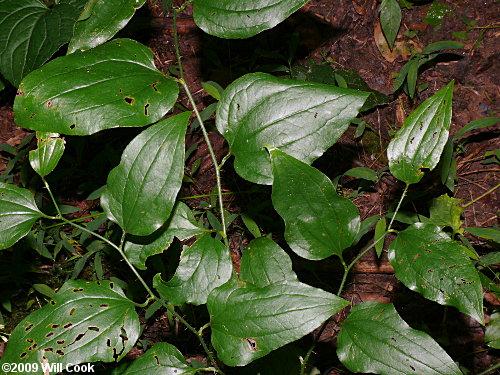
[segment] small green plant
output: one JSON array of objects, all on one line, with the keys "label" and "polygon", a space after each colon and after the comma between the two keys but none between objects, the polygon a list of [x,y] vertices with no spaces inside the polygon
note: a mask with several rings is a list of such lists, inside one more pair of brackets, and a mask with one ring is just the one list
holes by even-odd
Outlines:
[{"label": "small green plant", "polygon": [[[397,232],[393,227],[410,187],[420,182],[426,171],[436,168],[449,137],[454,82],[448,84],[413,111],[387,147],[390,173],[404,184],[389,222],[377,215],[362,222],[357,208],[347,197],[340,196],[330,178],[310,165],[335,143],[371,99],[370,109],[377,105],[376,94],[348,86],[346,77],[352,77],[352,71],[334,71],[336,85],[278,77],[260,72],[243,75],[223,90],[211,82],[204,87],[219,102],[215,111],[217,131],[226,139],[230,151],[221,163],[217,161],[204,122],[212,113],[201,114],[185,81],[176,26],[177,12],[192,3],[195,23],[205,32],[221,38],[247,38],[277,25],[308,1],[304,0],[245,2],[233,0],[191,1],[173,10],[178,76],[165,75],[155,68],[151,51],[133,39],[111,39],[146,1],[95,1],[61,0],[49,8],[35,0],[0,0],[0,46],[4,52],[0,61],[0,73],[19,89],[14,104],[17,125],[36,131],[37,148],[29,153],[30,164],[39,175],[57,212],[49,215],[39,209],[30,190],[5,182],[0,183],[0,249],[7,249],[29,233],[36,222],[64,224],[93,239],[79,265],[78,275],[89,257],[94,254],[96,280],[68,280],[56,293],[37,287],[50,301],[24,319],[11,333],[1,364],[17,363],[40,374],[48,372],[40,364],[75,365],[88,362],[120,362],[140,338],[141,328],[137,308],[147,308],[147,317],[162,307],[198,339],[208,358],[202,366],[189,365],[174,344],[157,343],[138,359],[121,365],[115,373],[132,374],[148,371],[182,374],[209,372],[224,374],[230,366],[252,366],[259,357],[277,358],[302,375],[308,373],[314,346],[301,358],[289,344],[312,332],[350,303],[342,297],[350,270],[374,245],[379,255],[389,232],[397,236],[386,248],[397,278],[407,287],[440,304],[454,307],[484,325],[482,277],[468,251],[443,229],[451,225],[454,234],[460,232],[455,216],[446,218],[435,208],[428,221],[413,222],[405,229]],[[337,357],[351,371],[384,374],[462,374],[456,363],[431,336],[408,326],[391,303],[363,302],[351,308],[338,335]],[[119,165],[111,170],[99,201],[113,233],[105,236],[94,227],[66,219],[45,177],[55,169],[66,148],[63,135],[84,136],[115,127],[146,127],[124,149]],[[298,281],[288,254],[270,238],[262,235],[253,218],[243,215],[244,224],[255,237],[243,252],[239,275],[233,270],[226,228],[233,218],[224,208],[220,174],[223,163],[232,156],[236,173],[251,183],[272,186],[271,203],[285,223],[285,242],[296,255],[314,262],[335,256],[343,268],[338,284],[326,291]],[[211,155],[216,175],[216,209],[205,214],[212,229],[197,223],[193,211],[177,197],[183,180],[186,160],[185,134],[193,112],[186,111],[164,118],[178,100],[179,88],[184,88]],[[138,303],[129,296],[118,279],[104,280],[97,255],[105,246],[120,255],[145,290]],[[185,239],[195,236],[197,241],[184,249],[174,276],[166,281],[159,272],[150,280],[143,279],[147,259],[167,248],[176,238]],[[27,42],[22,54],[13,52],[26,31],[12,20],[24,16],[34,38],[47,31],[46,39],[34,49]],[[206,306],[210,320],[193,327],[178,308],[186,304]],[[375,242],[350,259],[346,254],[376,222]],[[374,181],[380,176],[370,169],[351,169],[347,175]],[[415,58],[417,66],[441,48],[431,46]],[[68,54],[45,63],[57,49],[69,41]],[[38,29],[42,19],[49,26],[46,31]],[[498,344],[490,328],[489,342]],[[205,340],[209,328],[211,347]],[[47,38],[54,31],[59,38]]]}]

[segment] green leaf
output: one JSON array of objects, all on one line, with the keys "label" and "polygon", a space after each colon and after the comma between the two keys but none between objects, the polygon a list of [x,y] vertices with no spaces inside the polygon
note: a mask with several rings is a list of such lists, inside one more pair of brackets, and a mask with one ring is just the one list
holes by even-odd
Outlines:
[{"label": "green leaf", "polygon": [[109,40],[128,23],[138,9],[144,4],[146,0],[91,0],[86,3],[82,13],[75,23],[72,37],[68,47],[68,55],[78,50],[82,51],[90,49],[104,43]]},{"label": "green leaf", "polygon": [[378,177],[377,173],[373,170],[365,167],[357,167],[348,170],[343,174],[352,177],[364,179],[370,181],[377,181]]},{"label": "green leaf", "polygon": [[240,270],[240,278],[243,280],[260,288],[276,283],[291,281],[297,281],[297,277],[292,268],[292,262],[290,258],[283,249],[273,241],[266,237],[261,237],[251,241],[241,257]]},{"label": "green leaf", "polygon": [[442,183],[453,193],[455,188],[455,183],[457,172],[457,167],[456,160],[454,156],[454,143],[452,139],[448,139],[444,147],[439,166],[440,178]]},{"label": "green leaf", "polygon": [[496,312],[491,315],[491,321],[487,324],[485,334],[485,341],[488,346],[495,349],[500,349],[500,313]]},{"label": "green leaf", "polygon": [[498,243],[500,243],[500,230],[499,230],[495,228],[489,228],[469,227],[471,228],[467,228],[464,230],[475,236],[483,238],[494,241]]},{"label": "green leaf", "polygon": [[399,315],[392,304],[375,302],[362,302],[352,308],[347,318],[342,324],[342,328],[338,336],[338,345],[337,354],[341,362],[352,372],[373,373],[385,375],[412,375],[416,374],[435,375],[461,375],[462,373],[450,357],[428,334],[411,328]]},{"label": "green leaf", "polygon": [[433,52],[440,51],[446,49],[457,49],[462,48],[465,46],[463,43],[454,41],[440,41],[431,44],[425,47],[424,50],[420,53],[424,54],[428,54]]},{"label": "green leaf", "polygon": [[[380,218],[376,225],[375,229],[374,238],[374,242],[378,241],[385,233],[387,228],[386,227],[386,221],[385,217],[381,217],[383,218]],[[385,240],[383,239],[374,245],[376,252],[377,256],[379,259],[381,255],[383,250]]]},{"label": "green leaf", "polygon": [[191,112],[185,112],[161,121],[145,130],[132,140],[123,152],[120,164],[111,171],[108,177],[106,190],[101,197],[101,204],[109,219],[117,223],[125,232],[140,236],[149,235],[162,226],[170,216],[176,197],[181,185],[184,168],[184,141],[187,125]]},{"label": "green leaf", "polygon": [[229,366],[243,366],[258,358],[265,356],[272,351],[298,339],[312,331],[332,315],[350,303],[332,294],[299,282],[291,267],[291,260],[281,248],[269,239],[263,237],[251,241],[247,250],[243,254],[240,267],[240,280],[233,279],[212,291],[208,298],[207,305],[211,317],[212,343],[220,359]]},{"label": "green leaf", "polygon": [[300,160],[310,164],[328,148],[344,133],[352,119],[357,115],[368,94],[327,85],[283,79],[262,73],[253,73],[241,77],[226,88],[218,107],[216,124],[219,131],[229,143],[231,152],[235,157],[234,166],[237,173],[249,181],[264,184],[272,184],[272,172],[268,153],[263,147],[268,144],[279,148]]},{"label": "green leaf", "polygon": [[161,342],[156,344],[152,347],[144,354],[129,364],[126,364],[124,371],[113,372],[113,375],[142,375],[147,373],[149,375],[178,375],[193,374],[197,373],[197,370],[189,366],[181,352],[174,346],[165,342]]},{"label": "green leaf", "polygon": [[[2,358],[2,363],[16,362],[21,363],[40,363],[44,361],[51,363],[60,363],[64,366],[70,363],[74,365],[82,363],[99,361],[110,362],[118,361],[125,356],[134,345],[139,336],[139,319],[135,311],[135,306],[134,302],[126,298],[122,290],[111,281],[100,281],[94,282],[78,280],[70,280],[63,285],[52,301],[40,309],[32,313],[20,323],[13,331],[6,349]],[[39,375],[44,372],[40,370]]]},{"label": "green leaf", "polygon": [[453,240],[436,225],[417,223],[398,233],[396,240],[392,242],[389,248],[389,260],[395,270],[396,277],[410,289],[439,304],[453,306],[462,312],[468,314],[479,322],[484,324],[483,307],[483,296],[481,284],[478,273],[472,264],[463,247]]},{"label": "green leaf", "polygon": [[216,100],[220,100],[224,90],[223,89],[220,85],[215,82],[211,81],[206,81],[208,82],[202,82],[201,84],[204,90],[211,96]]},{"label": "green leaf", "polygon": [[473,121],[461,128],[457,134],[455,135],[454,140],[458,139],[463,135],[468,132],[490,126],[495,124],[499,122],[500,118],[494,117],[486,117]]},{"label": "green leaf", "polygon": [[43,178],[54,170],[63,154],[65,149],[65,140],[61,138],[58,138],[58,134],[47,134],[37,134],[38,148],[29,152],[29,158],[32,168]]},{"label": "green leaf", "polygon": [[463,229],[460,228],[463,222],[460,218],[464,211],[462,207],[462,200],[460,199],[449,197],[447,193],[439,197],[432,200],[429,210],[430,210],[430,222],[442,228],[451,227],[454,233],[452,234],[463,233]]},{"label": "green leaf", "polygon": [[20,239],[29,233],[35,221],[40,218],[45,216],[37,207],[32,194],[29,190],[10,184],[0,183],[0,249],[4,249],[10,247]]},{"label": "green leaf", "polygon": [[181,202],[176,202],[171,215],[167,222],[159,229],[150,235],[146,236],[127,236],[124,247],[124,251],[128,259],[133,265],[142,270],[146,269],[145,263],[148,257],[162,252],[169,247],[175,237],[184,240],[193,236],[206,233],[205,229],[200,228],[197,224],[193,214],[187,205]]},{"label": "green leaf", "polygon": [[380,220],[381,216],[379,215],[374,215],[376,216],[369,217],[364,220],[360,222],[360,228],[356,237],[353,243],[353,246],[357,244],[365,234],[367,234],[372,227],[376,223]]},{"label": "green leaf", "polygon": [[395,41],[400,27],[402,17],[401,8],[396,0],[382,0],[380,8],[380,21],[382,29],[387,41],[390,48],[392,50]]},{"label": "green leaf", "polygon": [[209,1],[201,0],[194,0],[194,21],[202,30],[209,34],[224,38],[234,39],[235,38],[247,38],[255,35],[265,30],[272,28],[284,20],[298,9],[304,5],[309,0],[262,0],[255,2],[242,2],[238,0],[213,0]]},{"label": "green leaf", "polygon": [[158,273],[154,278],[153,285],[158,291],[161,297],[167,300],[173,305],[180,305],[187,303],[197,305],[206,304],[208,296],[213,289],[225,283],[230,279],[232,272],[232,262],[229,250],[224,244],[207,234],[198,239],[193,245],[182,252],[180,262],[175,274],[171,280],[167,282],[163,281]]},{"label": "green leaf", "polygon": [[174,104],[178,95],[178,86],[173,80],[157,70],[154,64],[152,52],[144,45],[128,39],[117,39],[85,52],[76,52],[70,55],[57,58],[27,76],[20,85],[14,105],[17,126],[42,131],[73,135],[88,135],[104,129],[119,127],[143,126],[159,120]]},{"label": "green leaf", "polygon": [[408,116],[402,128],[398,131],[388,147],[387,153],[389,161],[389,167],[392,174],[398,179],[410,184],[419,182],[423,176],[422,168],[427,168],[431,170],[436,166],[447,140],[451,121],[452,109],[453,80],[448,85],[426,100]]},{"label": "green leaf", "polygon": [[259,227],[253,218],[246,214],[240,214],[241,218],[244,224],[250,233],[256,238],[262,237],[261,236],[261,235]]},{"label": "green leaf", "polygon": [[480,258],[480,263],[483,265],[489,266],[495,264],[500,263],[500,251],[495,251],[497,252],[491,252],[485,255]]},{"label": "green leaf", "polygon": [[0,57],[0,73],[15,86],[17,87],[25,75],[41,66],[62,46],[71,39],[73,24],[80,13],[86,1],[82,0],[60,0],[50,8],[39,0],[0,0],[0,6]]},{"label": "green leaf", "polygon": [[360,218],[356,206],[349,200],[337,194],[330,179],[318,170],[276,149],[270,151],[272,163],[272,169],[274,177],[272,195],[273,206],[286,223],[285,238],[292,250],[302,257],[314,260],[320,260],[335,254],[341,256],[343,250],[352,245],[359,230]]},{"label": "green leaf", "polygon": [[428,23],[428,24],[436,26],[442,23],[445,15],[450,12],[451,12],[451,9],[447,6],[443,4],[438,1],[433,1],[428,10],[426,15],[424,19],[424,22]]}]

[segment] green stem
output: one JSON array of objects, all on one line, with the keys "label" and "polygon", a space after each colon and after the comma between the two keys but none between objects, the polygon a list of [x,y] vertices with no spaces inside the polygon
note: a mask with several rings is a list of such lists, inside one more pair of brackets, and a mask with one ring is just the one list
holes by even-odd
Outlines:
[{"label": "green stem", "polygon": [[465,208],[473,204],[491,193],[500,187],[500,183],[486,192],[473,200],[462,206],[464,208]]},{"label": "green stem", "polygon": [[486,375],[495,370],[499,368],[500,368],[500,362],[497,362],[497,363],[493,365],[487,369],[478,374],[479,375]]},{"label": "green stem", "polygon": [[57,203],[48,183],[45,179],[44,177],[41,177],[52,201],[56,209],[58,216],[57,218],[62,218],[62,214]]},{"label": "green stem", "polygon": [[[100,212],[95,214],[77,218],[76,219],[68,220],[71,222],[77,222],[82,221],[87,219],[96,217],[101,216],[105,213],[104,212]],[[62,226],[68,224],[66,222],[55,224],[45,227],[45,229],[50,229],[56,227]]]},{"label": "green stem", "polygon": [[305,373],[308,361],[314,350],[321,336],[329,321],[330,320],[328,320],[324,322],[315,338],[313,343],[309,349],[301,363],[300,375],[305,375]]}]

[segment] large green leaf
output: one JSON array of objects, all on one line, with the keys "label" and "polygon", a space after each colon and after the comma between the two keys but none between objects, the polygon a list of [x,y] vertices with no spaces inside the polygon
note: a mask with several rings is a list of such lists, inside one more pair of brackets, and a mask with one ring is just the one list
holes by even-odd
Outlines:
[{"label": "large green leaf", "polygon": [[174,305],[180,305],[187,303],[198,305],[205,304],[209,293],[215,288],[225,283],[230,279],[232,272],[232,262],[229,250],[223,243],[207,234],[203,236],[190,247],[183,251],[181,257],[180,262],[175,274],[171,280],[167,282],[163,281],[160,274],[156,275],[153,283],[160,295],[170,303]]},{"label": "large green leaf", "polygon": [[[269,239],[257,239],[251,242],[249,250],[244,253],[240,268],[241,280],[233,279],[212,291],[208,298],[207,305],[211,317],[212,343],[220,359],[229,366],[243,366],[256,359],[264,356],[274,350],[298,339],[311,332],[332,315],[348,304],[348,302],[332,294],[299,282],[291,268],[291,263],[286,253]],[[271,267],[281,261],[275,276],[271,274]],[[263,264],[266,251],[271,260],[269,264]],[[255,281],[257,285],[250,283]]]},{"label": "large green leaf", "polygon": [[272,165],[273,177],[272,201],[275,209],[285,221],[285,239],[293,251],[305,258],[315,260],[323,259],[335,254],[341,256],[344,249],[352,245],[360,228],[360,217],[356,207],[349,199],[338,196],[330,179],[318,170],[276,149],[270,150]]},{"label": "large green leaf", "polygon": [[181,185],[184,168],[183,164],[185,151],[184,141],[187,125],[191,112],[185,112],[159,122],[140,133],[137,137],[133,139],[123,152],[120,164],[111,171],[108,177],[107,187],[101,197],[101,204],[109,219],[117,223],[126,233],[142,236],[149,235],[162,226],[170,216],[176,197]]},{"label": "large green leaf", "polygon": [[449,134],[449,128],[451,123],[452,109],[453,80],[448,85],[426,100],[408,116],[403,126],[396,134],[394,138],[390,143],[387,151],[391,173],[398,179],[410,184],[419,182],[423,176],[423,168],[433,169],[438,163]]},{"label": "large green leaf", "polygon": [[37,207],[32,194],[29,190],[10,184],[0,183],[0,249],[4,249],[11,246],[20,239],[28,234],[34,223],[37,219],[45,216]]},{"label": "large green leaf", "polygon": [[189,366],[181,352],[174,346],[165,342],[161,342],[156,344],[145,353],[131,363],[122,371],[116,371],[112,373],[115,375],[141,375],[145,374],[152,375],[180,375],[193,374],[197,373],[197,370]]},{"label": "large green leaf", "polygon": [[225,90],[218,106],[216,124],[219,131],[228,142],[232,153],[235,157],[234,166],[239,175],[250,181],[262,184],[272,184],[271,165],[267,151],[262,148],[266,145],[271,145],[309,164],[322,155],[325,150],[335,143],[344,132],[353,118],[357,115],[368,95],[367,93],[317,83],[289,80],[262,73],[246,74],[234,82]]},{"label": "large green leaf", "polygon": [[174,104],[178,95],[178,86],[173,80],[157,70],[154,64],[152,52],[144,45],[128,39],[117,39],[85,52],[76,52],[70,55],[57,58],[27,76],[20,85],[14,105],[16,125],[40,131],[74,135],[88,135],[107,128],[120,127],[143,126],[159,120]]},{"label": "large green leaf", "polygon": [[44,63],[62,46],[70,40],[74,21],[77,19],[86,1],[82,0],[61,0],[51,8],[37,0],[0,0],[0,58],[0,71],[5,78],[11,82],[14,86],[18,86],[24,76]]},{"label": "large green leaf", "polygon": [[413,375],[417,374],[434,375],[458,375],[462,373],[445,351],[426,333],[411,328],[398,314],[392,304],[388,304],[376,302],[364,302],[353,307],[343,324],[337,340],[338,344],[337,354],[342,363],[351,371],[387,375]]},{"label": "large green leaf", "polygon": [[146,269],[145,263],[148,257],[162,252],[169,247],[175,237],[184,240],[190,237],[203,234],[208,231],[197,226],[196,221],[191,211],[188,206],[181,202],[177,202],[174,207],[171,215],[167,222],[158,230],[148,236],[135,236],[131,235],[127,237],[124,247],[124,251],[129,261],[138,268],[144,270]]},{"label": "large green leaf", "polygon": [[262,0],[254,1],[224,0],[194,0],[194,19],[197,25],[203,30],[209,34],[224,38],[248,38],[277,25],[306,3],[309,0]]},{"label": "large green leaf", "polygon": [[392,242],[389,248],[389,260],[395,270],[395,276],[409,288],[440,304],[454,306],[463,312],[468,314],[479,322],[484,324],[483,307],[483,296],[481,282],[478,273],[469,259],[463,247],[454,241],[436,225],[432,224],[415,223],[397,235],[396,240]]},{"label": "large green leaf", "polygon": [[496,349],[500,349],[500,312],[496,312],[491,315],[491,321],[487,324],[484,339],[488,346]]},{"label": "large green leaf", "polygon": [[[98,361],[112,362],[122,359],[134,345],[139,336],[139,319],[135,310],[134,302],[126,298],[122,290],[111,281],[98,281],[94,282],[78,280],[70,280],[63,285],[52,301],[40,309],[32,313],[19,324],[12,333],[2,359],[3,363],[60,363],[64,365]],[[40,370],[37,374],[44,374]]]},{"label": "large green leaf", "polygon": [[387,40],[389,47],[392,49],[398,33],[400,27],[402,16],[401,8],[396,0],[382,0],[380,7],[380,21],[383,32]]},{"label": "large green leaf", "polygon": [[85,6],[84,10],[75,23],[73,35],[68,47],[68,54],[80,50],[87,50],[95,47],[109,40],[128,23],[138,9],[144,4],[146,0],[89,0]]},{"label": "large green leaf", "polygon": [[54,170],[63,154],[65,149],[65,140],[61,138],[58,138],[58,134],[46,133],[37,134],[38,142],[38,148],[29,152],[29,159],[32,167],[40,176],[44,177]]}]

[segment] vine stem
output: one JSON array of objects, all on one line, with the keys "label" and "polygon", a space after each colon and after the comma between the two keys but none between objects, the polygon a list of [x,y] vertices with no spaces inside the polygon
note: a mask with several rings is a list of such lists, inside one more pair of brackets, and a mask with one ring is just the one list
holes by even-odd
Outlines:
[{"label": "vine stem", "polygon": [[500,183],[494,187],[489,190],[483,194],[476,198],[461,207],[465,208],[473,204],[491,193],[500,187]]},{"label": "vine stem", "polygon": [[189,88],[185,81],[184,71],[182,65],[182,58],[180,52],[177,25],[177,14],[182,8],[178,9],[174,9],[173,16],[174,43],[176,56],[178,61],[178,66],[180,79],[179,81],[186,93],[200,125],[210,155],[214,166],[216,177],[216,186],[220,210],[220,215],[223,232],[223,238],[225,246],[229,249],[229,245],[227,237],[226,223],[223,202],[221,182],[220,173],[221,167],[218,163],[207,131],[202,118],[197,108],[196,104]]},{"label": "vine stem", "polygon": [[196,335],[208,357],[209,361],[213,364],[214,368],[219,374],[224,375],[218,366],[216,361],[202,336],[202,332],[199,332],[184,319],[180,314],[175,311],[175,308],[169,306],[163,298],[158,298],[141,276],[133,264],[128,259],[123,250],[126,236],[126,231],[122,234],[119,246],[103,236],[90,230],[63,217],[49,185],[46,180],[42,177],[44,183],[55,206],[58,213],[58,217],[50,218],[60,220],[89,234],[103,241],[115,249],[125,261],[134,274],[150,296],[150,300],[158,300],[164,308],[173,315],[193,333]]}]

